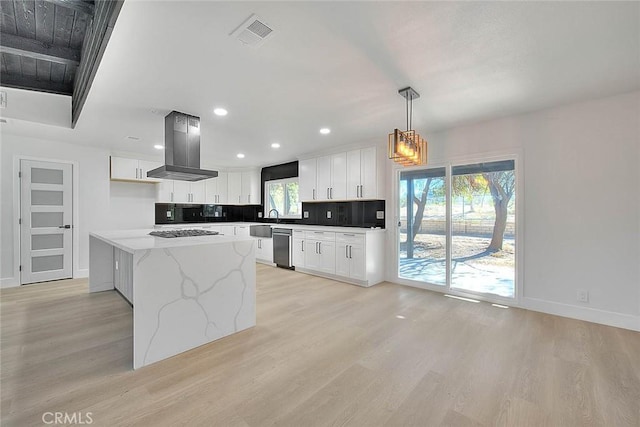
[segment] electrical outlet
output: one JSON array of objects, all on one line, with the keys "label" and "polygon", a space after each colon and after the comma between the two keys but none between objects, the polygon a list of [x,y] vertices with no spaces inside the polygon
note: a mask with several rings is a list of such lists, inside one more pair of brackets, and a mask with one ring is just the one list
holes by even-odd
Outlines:
[{"label": "electrical outlet", "polygon": [[258,212],[258,218],[262,218],[263,216],[262,212]]},{"label": "electrical outlet", "polygon": [[308,217],[309,219],[309,211],[304,211],[303,214],[303,218],[307,219]]},{"label": "electrical outlet", "polygon": [[380,220],[384,219],[384,211],[376,211],[376,219]]},{"label": "electrical outlet", "polygon": [[331,219],[332,215],[331,211],[327,211],[326,213],[326,217],[327,219]]},{"label": "electrical outlet", "polygon": [[577,293],[577,301],[579,302],[588,303],[589,301],[589,294],[587,290],[578,290]]}]

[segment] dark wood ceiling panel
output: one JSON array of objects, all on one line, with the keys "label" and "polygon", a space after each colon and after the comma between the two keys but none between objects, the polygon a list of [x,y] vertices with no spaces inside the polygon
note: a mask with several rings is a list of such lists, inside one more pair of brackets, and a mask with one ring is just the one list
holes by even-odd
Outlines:
[{"label": "dark wood ceiling panel", "polygon": [[27,78],[31,78],[35,79],[37,75],[36,66],[36,59],[23,56],[20,57],[22,72],[22,76]]},{"label": "dark wood ceiling panel", "polygon": [[3,63],[5,64],[8,73],[20,75],[22,73],[20,57],[16,55],[7,53],[3,53],[2,56]]},{"label": "dark wood ceiling panel", "polygon": [[68,47],[70,44],[71,37],[75,16],[75,12],[67,8],[56,6],[54,29],[54,45]]},{"label": "dark wood ceiling panel", "polygon": [[66,66],[63,64],[56,63],[52,63],[51,68],[50,80],[55,83],[63,83],[65,74]]},{"label": "dark wood ceiling panel", "polygon": [[3,86],[29,90],[33,90],[66,95],[72,92],[73,88],[69,85],[65,85],[64,83],[56,83],[49,81],[43,81],[31,78],[9,74],[2,74],[0,76]]},{"label": "dark wood ceiling panel", "polygon": [[53,44],[53,35],[55,12],[55,6],[52,4],[42,0],[35,0],[36,39],[42,42],[49,44]]},{"label": "dark wood ceiling panel", "polygon": [[50,81],[51,75],[51,62],[43,60],[36,60],[36,68],[37,80]]},{"label": "dark wood ceiling panel", "polygon": [[77,11],[75,18],[71,35],[70,43],[69,47],[76,49],[80,49],[82,46],[86,32],[88,23],[91,19],[91,17],[83,13],[78,13]]},{"label": "dark wood ceiling panel", "polygon": [[67,84],[73,85],[73,84],[77,70],[77,66],[67,65],[65,69],[64,79],[64,83]]},{"label": "dark wood ceiling panel", "polygon": [[15,18],[16,21],[17,35],[28,38],[36,39],[35,9],[35,0],[14,0]]},{"label": "dark wood ceiling panel", "polygon": [[13,34],[17,33],[15,18],[15,11],[13,1],[0,1],[1,18],[0,25],[0,31],[4,33]]}]

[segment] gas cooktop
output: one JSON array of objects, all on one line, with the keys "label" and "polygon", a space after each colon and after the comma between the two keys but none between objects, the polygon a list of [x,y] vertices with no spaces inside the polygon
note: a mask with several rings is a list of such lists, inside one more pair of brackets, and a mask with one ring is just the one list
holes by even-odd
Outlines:
[{"label": "gas cooktop", "polygon": [[179,230],[153,231],[148,234],[150,235],[165,238],[190,237],[202,236],[209,235],[215,235],[220,234],[216,231],[214,231],[199,229],[181,229]]}]

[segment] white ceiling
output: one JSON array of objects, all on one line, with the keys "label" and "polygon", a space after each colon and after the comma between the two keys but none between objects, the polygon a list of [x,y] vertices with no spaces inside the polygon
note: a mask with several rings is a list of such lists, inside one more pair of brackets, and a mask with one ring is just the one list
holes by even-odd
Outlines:
[{"label": "white ceiling", "polygon": [[[152,145],[163,142],[163,116],[174,109],[202,117],[202,164],[234,167],[271,165],[341,145],[376,140],[382,142],[393,128],[405,128],[405,103],[397,90],[410,85],[422,95],[414,104],[414,127],[428,138],[430,133],[464,124],[640,89],[640,3],[510,2],[232,2],[138,1],[126,0],[77,126],[74,130],[18,121],[3,126],[1,131],[158,156]],[[274,29],[273,35],[258,50],[243,45],[228,35],[254,12]],[[230,113],[222,119],[211,114],[215,106],[224,106]],[[327,137],[317,133],[325,125],[333,130]],[[273,141],[283,145],[278,151],[269,147]],[[244,160],[236,159],[238,151],[247,154]],[[128,140],[129,135],[140,137],[140,141]]]}]

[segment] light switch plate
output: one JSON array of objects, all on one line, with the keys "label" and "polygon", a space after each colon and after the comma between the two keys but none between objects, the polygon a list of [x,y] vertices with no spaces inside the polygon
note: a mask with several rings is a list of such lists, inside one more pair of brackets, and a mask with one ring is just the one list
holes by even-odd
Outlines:
[{"label": "light switch plate", "polygon": [[262,218],[263,216],[262,212],[258,212],[258,218]]},{"label": "light switch plate", "polygon": [[171,216],[171,211],[167,211],[166,213],[166,217],[169,218],[171,218],[172,214]]},{"label": "light switch plate", "polygon": [[303,218],[309,218],[309,211],[304,211],[303,214]]},{"label": "light switch plate", "polygon": [[331,219],[332,215],[331,211],[327,211],[326,213],[326,217],[327,219]]},{"label": "light switch plate", "polygon": [[382,220],[383,218],[384,220],[384,211],[376,211],[376,219]]}]

